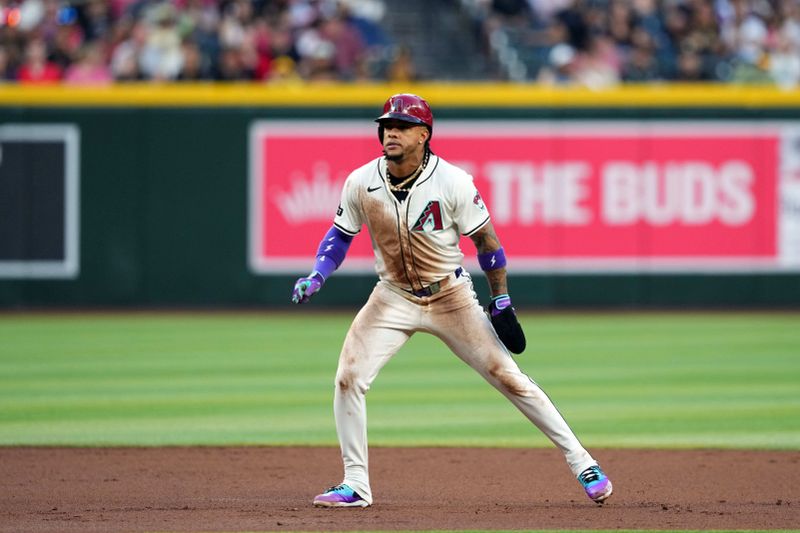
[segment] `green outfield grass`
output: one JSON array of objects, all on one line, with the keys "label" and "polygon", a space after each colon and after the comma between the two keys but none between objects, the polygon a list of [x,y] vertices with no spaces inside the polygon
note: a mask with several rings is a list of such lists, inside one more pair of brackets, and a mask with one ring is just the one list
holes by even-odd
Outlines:
[{"label": "green outfield grass", "polygon": [[[336,444],[331,404],[337,355],[354,312],[320,314],[297,311],[290,314],[12,314],[0,315],[0,445],[61,445]],[[527,352],[517,358],[521,366],[548,392],[583,442],[592,447],[710,447],[800,449],[800,313],[667,313],[523,315],[522,320],[530,343]],[[503,398],[431,336],[417,334],[379,375],[369,396],[370,443],[376,445],[550,446],[549,442]]]}]

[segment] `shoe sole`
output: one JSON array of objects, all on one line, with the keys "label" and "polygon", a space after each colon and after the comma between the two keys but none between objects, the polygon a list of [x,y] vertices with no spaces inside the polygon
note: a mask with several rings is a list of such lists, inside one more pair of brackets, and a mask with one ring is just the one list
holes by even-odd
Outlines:
[{"label": "shoe sole", "polygon": [[591,498],[595,503],[602,504],[612,495],[613,491],[613,487],[610,480],[605,491],[599,495]]},{"label": "shoe sole", "polygon": [[362,508],[367,507],[371,505],[364,500],[359,500],[355,502],[350,503],[340,502],[331,502],[316,500],[312,503],[316,507],[328,508],[341,507],[358,507]]}]

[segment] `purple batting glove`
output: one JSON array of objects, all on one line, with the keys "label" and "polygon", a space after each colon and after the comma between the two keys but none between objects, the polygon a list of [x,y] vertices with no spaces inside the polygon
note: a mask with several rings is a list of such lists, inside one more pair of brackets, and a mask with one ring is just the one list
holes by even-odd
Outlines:
[{"label": "purple batting glove", "polygon": [[511,300],[509,294],[504,294],[493,297],[490,306],[490,312],[493,317],[498,315],[506,308],[511,306]]},{"label": "purple batting glove", "polygon": [[312,295],[320,290],[325,280],[323,276],[317,272],[313,272],[309,277],[299,278],[295,283],[292,295],[292,302],[296,304],[300,304],[308,302]]}]

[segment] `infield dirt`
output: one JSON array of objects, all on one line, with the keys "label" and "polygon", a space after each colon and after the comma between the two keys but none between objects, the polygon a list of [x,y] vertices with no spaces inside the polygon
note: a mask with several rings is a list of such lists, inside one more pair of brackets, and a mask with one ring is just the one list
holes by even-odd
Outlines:
[{"label": "infield dirt", "polygon": [[555,449],[433,448],[372,448],[370,460],[375,505],[365,509],[316,509],[310,504],[313,496],[341,479],[339,449],[314,447],[25,448],[0,448],[0,532],[276,531],[590,529],[800,529],[800,451],[658,450],[592,450],[614,483],[615,493],[604,507],[589,501]]}]

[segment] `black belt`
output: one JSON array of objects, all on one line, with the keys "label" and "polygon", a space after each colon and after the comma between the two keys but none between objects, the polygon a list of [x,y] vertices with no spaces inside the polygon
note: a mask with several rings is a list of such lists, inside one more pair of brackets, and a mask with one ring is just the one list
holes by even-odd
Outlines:
[{"label": "black belt", "polygon": [[[415,291],[411,290],[407,291],[415,296],[420,297],[429,297],[441,291],[442,287],[449,278],[449,277],[434,283],[420,290]],[[463,268],[459,267],[454,271],[455,279],[459,278],[463,272]]]}]

